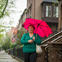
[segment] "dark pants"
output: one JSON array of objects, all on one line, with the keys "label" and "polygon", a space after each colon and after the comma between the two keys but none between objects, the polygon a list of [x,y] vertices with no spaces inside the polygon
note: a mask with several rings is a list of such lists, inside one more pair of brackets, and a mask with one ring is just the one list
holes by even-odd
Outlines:
[{"label": "dark pants", "polygon": [[37,56],[35,52],[33,53],[24,53],[24,62],[36,62],[36,58]]}]

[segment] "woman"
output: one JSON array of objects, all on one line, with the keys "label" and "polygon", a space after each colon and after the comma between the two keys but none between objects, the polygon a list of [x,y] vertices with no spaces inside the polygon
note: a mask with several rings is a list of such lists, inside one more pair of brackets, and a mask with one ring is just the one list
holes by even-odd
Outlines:
[{"label": "woman", "polygon": [[39,45],[41,44],[41,40],[39,35],[36,36],[36,34],[34,34],[34,28],[35,30],[34,26],[30,25],[28,28],[28,33],[26,33],[22,36],[21,41],[22,44],[24,44],[23,48],[24,58],[24,62],[36,62],[36,44],[40,44]]}]

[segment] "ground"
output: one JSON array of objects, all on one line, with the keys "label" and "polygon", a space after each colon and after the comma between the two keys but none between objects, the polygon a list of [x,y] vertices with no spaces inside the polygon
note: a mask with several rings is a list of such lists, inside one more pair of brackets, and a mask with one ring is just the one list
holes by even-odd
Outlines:
[{"label": "ground", "polygon": [[0,51],[0,62],[20,62],[18,61],[8,54],[4,51]]}]

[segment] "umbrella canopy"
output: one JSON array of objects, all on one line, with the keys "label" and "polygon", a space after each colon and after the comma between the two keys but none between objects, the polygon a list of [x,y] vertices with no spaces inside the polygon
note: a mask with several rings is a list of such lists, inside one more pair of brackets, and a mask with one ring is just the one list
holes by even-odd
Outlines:
[{"label": "umbrella canopy", "polygon": [[47,38],[51,33],[52,35],[52,30],[51,29],[47,24],[45,21],[41,20],[40,20],[29,18],[28,17],[22,25],[27,31],[29,29],[27,28],[31,25],[33,25],[35,28],[34,33],[38,34],[39,36],[44,37],[46,36]]}]

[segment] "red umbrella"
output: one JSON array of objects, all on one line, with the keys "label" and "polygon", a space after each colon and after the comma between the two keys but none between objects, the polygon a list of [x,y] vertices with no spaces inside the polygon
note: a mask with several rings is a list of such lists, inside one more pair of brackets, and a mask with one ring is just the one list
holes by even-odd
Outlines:
[{"label": "red umbrella", "polygon": [[51,29],[47,24],[45,21],[41,20],[34,19],[30,18],[27,18],[22,26],[27,30],[28,30],[29,25],[33,25],[35,28],[34,33],[38,34],[39,36],[44,37],[46,36],[47,38],[51,33],[52,35],[52,30]]}]

